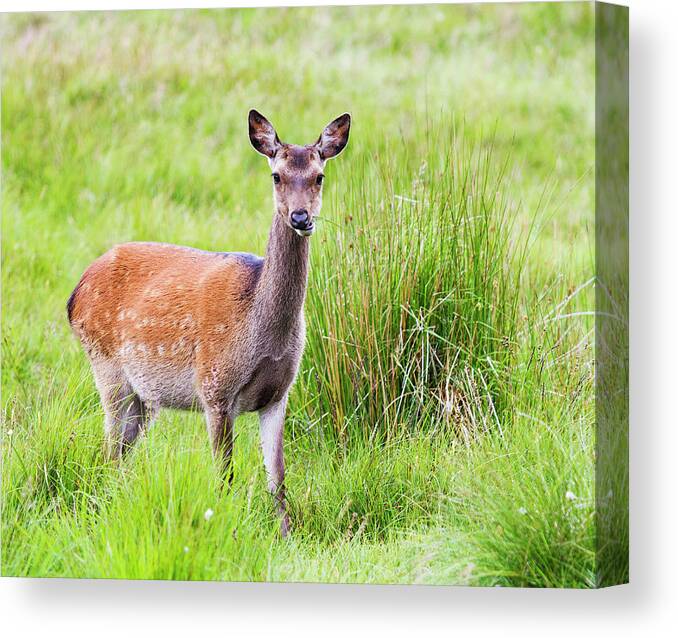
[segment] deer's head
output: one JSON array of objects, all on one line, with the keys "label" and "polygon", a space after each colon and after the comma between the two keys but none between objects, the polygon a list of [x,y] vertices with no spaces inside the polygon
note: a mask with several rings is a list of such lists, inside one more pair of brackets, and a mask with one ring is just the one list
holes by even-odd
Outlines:
[{"label": "deer's head", "polygon": [[321,208],[324,175],[323,169],[327,160],[336,156],[343,150],[348,141],[351,118],[347,112],[327,125],[316,142],[310,145],[300,146],[281,142],[274,128],[268,120],[254,109],[249,112],[249,132],[250,140],[255,150],[267,157],[271,168],[276,213],[282,216],[293,230],[303,236],[310,236],[314,230],[314,220]]}]

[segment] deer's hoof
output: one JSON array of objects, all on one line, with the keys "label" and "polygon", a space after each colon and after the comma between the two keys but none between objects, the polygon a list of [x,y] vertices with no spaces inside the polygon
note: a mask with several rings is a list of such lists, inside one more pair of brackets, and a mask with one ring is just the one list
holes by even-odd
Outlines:
[{"label": "deer's hoof", "polygon": [[281,538],[286,538],[290,535],[291,527],[289,517],[285,514],[281,521]]}]

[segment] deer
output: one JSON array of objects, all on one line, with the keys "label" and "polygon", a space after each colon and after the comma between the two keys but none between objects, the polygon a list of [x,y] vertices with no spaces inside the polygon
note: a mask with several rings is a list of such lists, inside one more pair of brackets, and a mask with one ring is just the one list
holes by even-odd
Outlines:
[{"label": "deer", "polygon": [[225,481],[232,482],[233,423],[240,414],[257,411],[268,492],[272,494],[283,538],[291,532],[284,483],[285,469],[283,452],[284,424],[289,392],[295,381],[305,343],[304,304],[308,280],[310,242],[321,207],[325,162],[341,153],[348,143],[351,116],[346,112],[327,125],[315,143],[301,146],[281,142],[272,124],[255,109],[248,112],[249,140],[256,151],[267,158],[271,171],[274,211],[264,258],[241,252],[213,252],[165,243],[133,242],[116,245],[89,265],[67,301],[67,318],[89,361],[104,413],[105,452],[110,460],[121,460],[141,434],[146,432],[162,408],[204,411],[213,456]]}]

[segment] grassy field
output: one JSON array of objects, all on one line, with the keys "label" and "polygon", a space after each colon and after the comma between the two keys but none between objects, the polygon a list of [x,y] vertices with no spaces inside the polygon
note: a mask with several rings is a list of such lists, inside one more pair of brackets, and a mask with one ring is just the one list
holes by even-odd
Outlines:
[{"label": "grassy field", "polygon": [[[590,587],[595,585],[593,348],[594,88],[593,16],[591,4],[454,6],[17,15],[2,15],[2,404],[2,574],[107,578],[262,580]],[[345,110],[354,115],[350,145],[341,157],[328,164],[323,217],[313,242],[307,305],[308,341],[300,375],[291,399],[285,445],[293,535],[282,542],[265,488],[256,420],[248,415],[238,420],[233,489],[220,491],[201,415],[166,412],[120,467],[104,462],[101,408],[84,354],[68,329],[64,304],[87,264],[115,243],[130,240],[168,241],[213,250],[242,250],[263,254],[272,212],[268,166],[248,145],[245,116],[252,106],[266,114],[286,141],[312,142],[325,124]]]}]

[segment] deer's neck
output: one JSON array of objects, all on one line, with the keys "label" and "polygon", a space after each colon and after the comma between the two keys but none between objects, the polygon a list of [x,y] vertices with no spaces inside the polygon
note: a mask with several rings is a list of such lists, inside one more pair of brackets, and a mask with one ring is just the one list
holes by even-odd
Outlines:
[{"label": "deer's neck", "polygon": [[308,276],[309,238],[297,235],[285,222],[281,215],[275,212],[269,238],[262,273],[256,289],[253,318],[260,332],[273,348],[284,348],[297,329],[303,308]]}]

